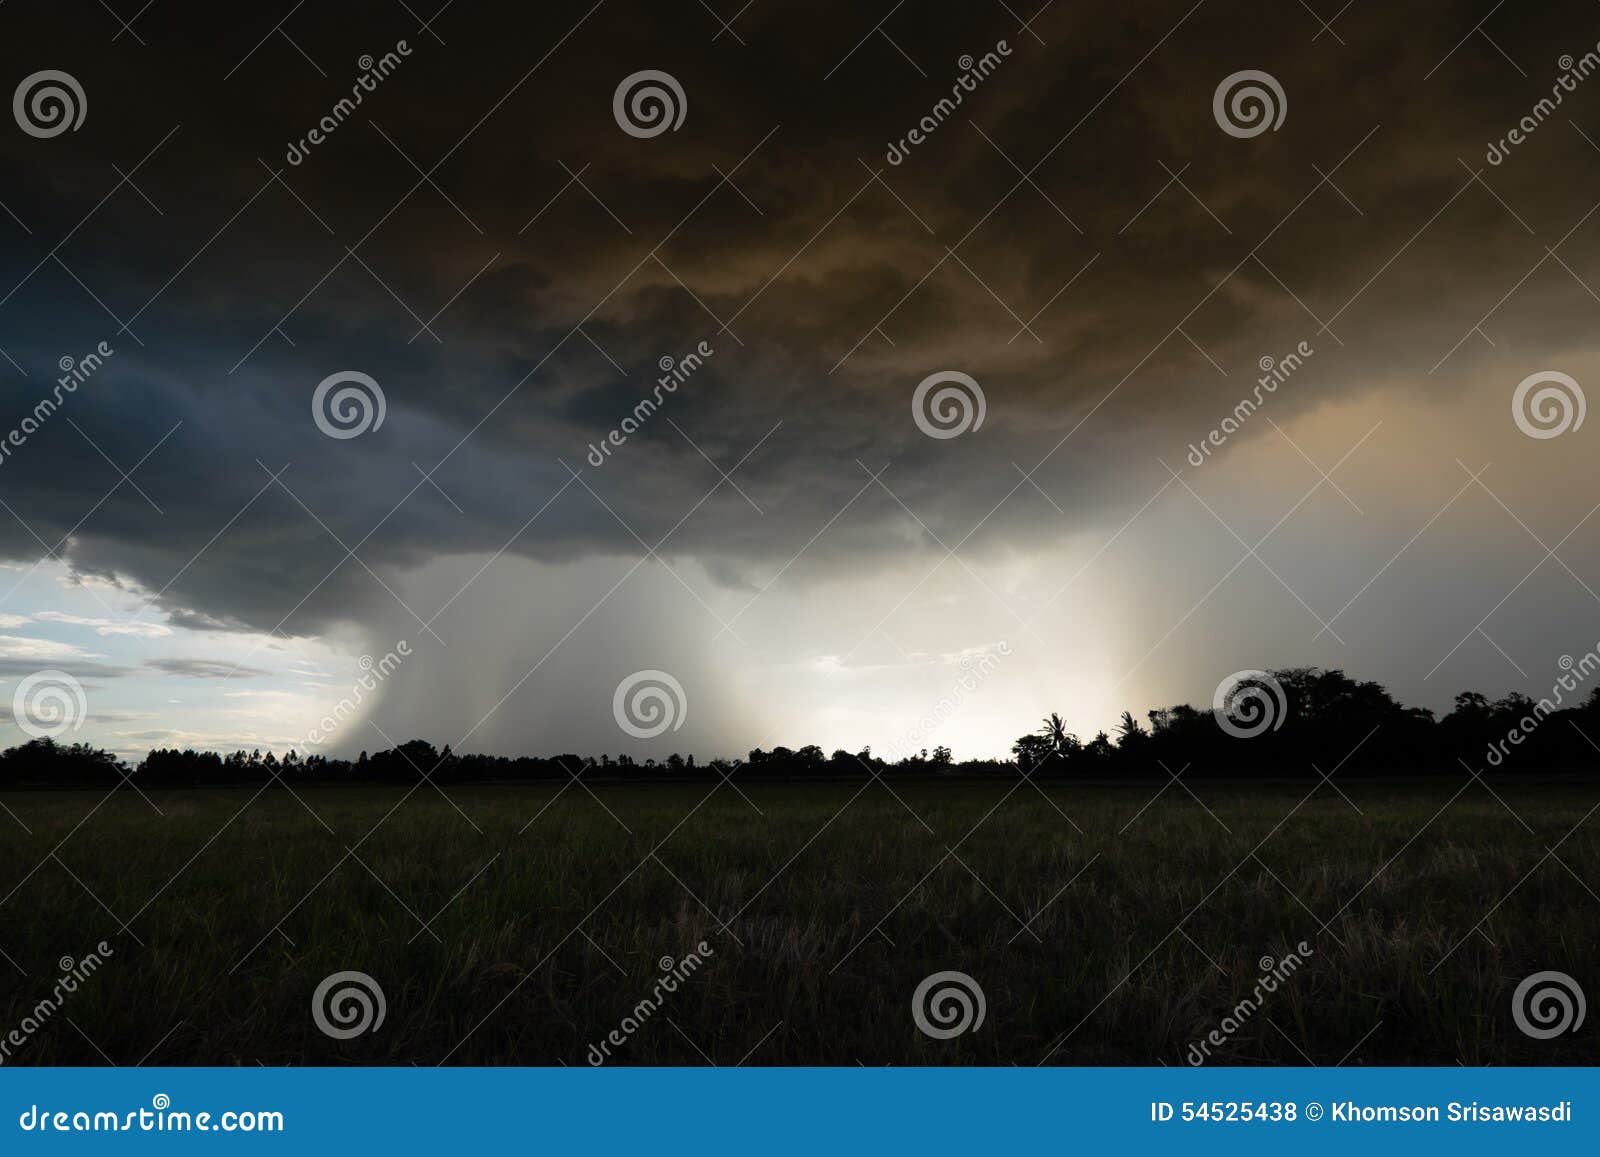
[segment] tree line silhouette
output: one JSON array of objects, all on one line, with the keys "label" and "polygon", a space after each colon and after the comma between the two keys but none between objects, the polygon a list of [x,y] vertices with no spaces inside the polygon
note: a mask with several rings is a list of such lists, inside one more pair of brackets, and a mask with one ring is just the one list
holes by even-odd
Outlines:
[{"label": "tree line silhouette", "polygon": [[[1340,670],[1295,667],[1259,675],[1263,697],[1220,712],[1185,704],[1148,711],[1145,723],[1124,711],[1114,737],[1102,731],[1086,742],[1068,730],[1058,713],[1013,743],[1012,759],[955,760],[943,745],[887,762],[868,750],[825,753],[816,745],[752,750],[746,758],[697,763],[693,755],[636,761],[627,755],[515,757],[455,753],[419,739],[350,760],[317,755],[154,749],[134,766],[93,745],[36,739],[0,753],[0,788],[413,783],[425,777],[442,784],[591,779],[674,781],[721,778],[797,780],[883,776],[897,778],[1018,775],[1067,780],[1164,780],[1170,775],[1251,779],[1399,776],[1485,772],[1532,774],[1595,773],[1600,767],[1600,685],[1568,707],[1566,692],[1536,700],[1517,692],[1492,701],[1476,691],[1458,694],[1448,715],[1402,705],[1379,683],[1353,680]],[[1274,703],[1264,692],[1272,684],[1283,693]]]}]

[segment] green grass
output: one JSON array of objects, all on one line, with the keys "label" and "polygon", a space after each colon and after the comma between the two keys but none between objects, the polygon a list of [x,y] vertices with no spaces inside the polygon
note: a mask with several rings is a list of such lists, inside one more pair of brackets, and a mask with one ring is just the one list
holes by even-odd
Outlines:
[{"label": "green grass", "polygon": [[[1175,1064],[1252,989],[1261,956],[1279,957],[1305,939],[1315,952],[1216,1054],[1215,1063],[1593,1064],[1597,1015],[1576,1034],[1539,1042],[1515,1029],[1510,993],[1529,972],[1559,968],[1600,993],[1600,818],[1586,823],[1543,859],[1600,799],[1598,787],[1498,787],[1501,798],[1458,782],[1411,786],[1344,785],[1362,815],[1330,789],[1195,785],[1211,815],[1179,787],[1077,788],[1010,783],[930,785],[743,785],[750,800],[711,785],[448,788],[481,833],[435,790],[316,788],[299,793],[208,790],[151,792],[161,817],[136,793],[10,793],[2,800],[32,833],[0,814],[0,947],[27,975],[0,959],[0,1037],[52,989],[60,956],[79,958],[107,939],[115,954],[7,1063],[296,1064],[576,1064],[652,990],[661,956],[679,958],[704,939],[715,953],[614,1056],[622,1064],[1038,1064]],[[323,976],[349,968],[372,974],[387,995],[382,1029],[341,1043],[322,1035],[310,1016],[311,994]],[[939,1042],[914,1028],[910,995],[925,975],[961,969],[983,986],[988,1014],[980,1030]]]}]

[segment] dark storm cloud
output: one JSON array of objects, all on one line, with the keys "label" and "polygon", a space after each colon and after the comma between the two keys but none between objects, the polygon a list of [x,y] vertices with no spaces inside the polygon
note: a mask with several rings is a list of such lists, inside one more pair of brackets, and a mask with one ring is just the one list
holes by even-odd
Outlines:
[{"label": "dark storm cloud", "polygon": [[[1312,394],[1283,398],[1282,415],[1431,366],[1589,206],[1600,156],[1564,119],[1600,126],[1600,91],[1580,90],[1519,154],[1464,191],[1484,152],[1547,91],[1561,53],[1581,54],[1600,37],[1600,12],[1577,4],[1493,19],[1487,29],[1529,79],[1477,38],[1451,52],[1484,13],[1466,2],[1407,13],[1403,36],[1382,9],[1350,9],[1327,34],[1304,8],[1219,2],[1123,5],[1099,14],[1052,6],[1026,31],[999,5],[907,5],[872,35],[879,14],[851,6],[750,6],[729,35],[693,7],[609,3],[449,9],[431,35],[392,2],[297,10],[281,36],[266,32],[281,15],[163,2],[136,24],[145,44],[89,33],[56,6],[5,6],[7,83],[47,66],[72,69],[90,94],[84,130],[45,142],[7,131],[0,146],[2,219],[0,345],[29,375],[0,366],[9,429],[48,391],[58,360],[109,342],[115,354],[0,466],[0,551],[24,563],[57,551],[84,573],[132,578],[189,625],[311,632],[383,612],[415,633],[434,607],[400,608],[372,573],[501,548],[546,560],[638,552],[670,533],[663,554],[698,556],[717,580],[749,589],[774,573],[867,484],[866,463],[948,544],[993,513],[973,547],[1002,549],[1040,534],[1038,500],[1006,499],[1027,469],[1070,434],[1035,479],[1071,513],[1049,535],[1082,530],[1119,502],[1131,452],[1177,454],[1231,409],[1258,358],[1311,339],[1329,368]],[[916,382],[944,368],[973,373],[988,396],[985,428],[951,443],[923,438],[909,418]],[[354,368],[380,381],[389,407],[382,429],[346,442],[324,437],[310,419],[311,391],[326,375]],[[813,547],[810,560],[855,565],[917,540],[901,507],[875,491]],[[1251,141],[1222,134],[1211,96],[1222,76],[1251,67],[1272,72],[1289,94],[1286,125]],[[612,89],[641,68],[672,72],[689,97],[684,128],[646,141],[623,134],[612,118]],[[601,468],[584,460],[651,390],[660,357],[681,357],[704,339],[715,353]],[[300,165],[283,155],[351,88],[362,53],[383,54],[404,38],[411,54]],[[1009,55],[901,165],[883,157],[952,88],[962,54],[982,56],[1004,39]],[[1595,303],[1538,281],[1527,288],[1552,343],[1586,331]],[[1597,257],[1592,223],[1560,251],[1579,270]],[[750,508],[700,454],[727,469],[761,443],[733,478],[766,512]]]}]

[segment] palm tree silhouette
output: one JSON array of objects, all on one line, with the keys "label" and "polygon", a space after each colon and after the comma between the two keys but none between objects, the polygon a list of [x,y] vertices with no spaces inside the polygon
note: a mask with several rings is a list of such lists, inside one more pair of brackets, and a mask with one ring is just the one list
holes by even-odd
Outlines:
[{"label": "palm tree silhouette", "polygon": [[1064,721],[1057,713],[1052,712],[1043,722],[1040,732],[1054,753],[1063,755],[1073,744],[1073,737],[1067,732]]}]

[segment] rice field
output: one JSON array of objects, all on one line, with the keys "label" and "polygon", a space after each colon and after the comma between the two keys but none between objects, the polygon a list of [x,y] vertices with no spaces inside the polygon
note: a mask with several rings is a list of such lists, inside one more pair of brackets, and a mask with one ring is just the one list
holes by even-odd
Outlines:
[{"label": "rice field", "polygon": [[[6,1064],[680,1064],[979,1065],[1192,1064],[1201,1041],[1205,1064],[1593,1064],[1600,1055],[1594,1021],[1549,1040],[1526,1036],[1512,1019],[1512,993],[1526,975],[1558,969],[1600,994],[1600,820],[1591,819],[1600,787],[1467,783],[1279,785],[1062,786],[1007,782],[481,786],[366,788],[9,793],[0,798],[0,1031]],[[982,995],[983,1021],[943,1040],[919,1029],[912,996],[927,976],[963,972]],[[322,1030],[376,1019],[376,1002],[312,1010],[319,983],[339,972],[364,972],[382,993],[383,1020],[343,1040]],[[933,1026],[976,1019],[976,990],[934,1011]]]}]

